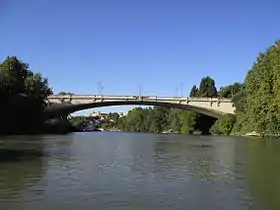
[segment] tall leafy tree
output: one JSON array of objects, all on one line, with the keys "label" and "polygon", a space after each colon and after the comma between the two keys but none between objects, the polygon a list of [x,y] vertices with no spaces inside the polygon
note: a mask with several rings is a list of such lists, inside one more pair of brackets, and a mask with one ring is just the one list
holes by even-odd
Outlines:
[{"label": "tall leafy tree", "polygon": [[19,60],[17,57],[13,56],[14,57],[7,57],[0,65],[0,95],[1,99],[0,108],[0,115],[2,122],[6,122],[0,126],[0,133],[5,133],[26,131],[32,129],[37,129],[42,122],[42,114],[44,106],[44,101],[48,95],[52,94],[52,92],[48,85],[48,80],[38,73],[34,73],[29,69],[29,65]]},{"label": "tall leafy tree", "polygon": [[217,97],[217,90],[215,86],[215,82],[211,77],[207,76],[202,78],[199,86],[199,96],[202,97]]},{"label": "tall leafy tree", "polygon": [[245,112],[246,116],[249,120],[255,131],[263,133],[275,134],[279,134],[280,124],[280,57],[280,41],[276,41],[266,52],[259,55],[251,70],[247,74],[245,81],[246,101],[247,105],[245,108]]}]

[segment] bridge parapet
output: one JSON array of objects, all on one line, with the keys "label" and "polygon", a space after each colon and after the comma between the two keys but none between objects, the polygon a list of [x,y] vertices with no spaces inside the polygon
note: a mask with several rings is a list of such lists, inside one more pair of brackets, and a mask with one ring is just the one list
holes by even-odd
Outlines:
[{"label": "bridge parapet", "polygon": [[213,98],[193,97],[169,97],[149,96],[139,96],[125,95],[121,96],[115,95],[52,95],[48,97],[48,100],[52,100],[69,99],[82,99],[80,100],[87,99],[95,99],[114,100],[136,100],[140,98],[140,99],[145,100],[150,100],[154,101],[156,100],[175,101],[199,101],[210,102],[214,102],[231,103],[231,99],[217,98]]}]

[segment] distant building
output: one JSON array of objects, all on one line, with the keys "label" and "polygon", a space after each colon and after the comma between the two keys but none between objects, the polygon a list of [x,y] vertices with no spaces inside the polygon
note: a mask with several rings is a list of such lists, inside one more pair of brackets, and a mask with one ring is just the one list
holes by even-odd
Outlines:
[{"label": "distant building", "polygon": [[98,112],[92,112],[90,115],[91,117],[100,119],[101,120],[107,119],[106,118],[108,114],[106,113],[101,113],[100,111]]}]

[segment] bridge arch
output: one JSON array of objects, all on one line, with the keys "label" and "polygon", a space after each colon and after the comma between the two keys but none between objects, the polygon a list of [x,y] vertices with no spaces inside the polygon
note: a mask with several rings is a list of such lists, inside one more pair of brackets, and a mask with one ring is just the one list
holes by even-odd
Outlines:
[{"label": "bridge arch", "polygon": [[56,104],[52,104],[47,107],[45,111],[45,118],[51,118],[63,116],[66,116],[74,112],[83,110],[87,109],[103,107],[111,106],[130,105],[137,105],[156,106],[160,106],[170,108],[174,108],[186,110],[194,111],[201,114],[215,118],[218,118],[225,113],[223,113],[219,111],[212,110],[204,108],[196,107],[190,105],[165,102],[151,101],[138,101],[134,100],[136,101],[111,101],[97,102],[82,104],[68,104],[64,103]]}]

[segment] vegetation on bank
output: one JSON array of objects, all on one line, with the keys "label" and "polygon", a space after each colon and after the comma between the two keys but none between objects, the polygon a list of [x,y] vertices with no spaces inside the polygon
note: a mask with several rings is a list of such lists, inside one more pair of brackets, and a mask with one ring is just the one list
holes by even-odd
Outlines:
[{"label": "vegetation on bank", "polygon": [[[166,108],[161,107],[147,108],[142,108],[138,107],[140,108],[135,108],[129,111],[128,114],[120,118],[117,125],[118,129],[126,131],[141,132],[154,132],[159,133],[164,132],[187,133],[193,134],[195,131],[199,131],[205,134],[209,134],[209,129],[213,123],[213,119],[212,117],[209,124],[208,117],[200,115],[192,111]],[[200,118],[204,118],[204,123],[200,123]]]},{"label": "vegetation on bank", "polygon": [[[70,121],[74,126],[79,128],[83,130],[87,128],[95,120],[97,128],[102,128],[106,130],[118,130],[134,132],[147,132],[160,133],[165,131],[183,133],[192,133],[197,130],[198,130],[197,125],[198,114],[194,112],[185,110],[171,109],[159,107],[149,108],[145,108],[137,107],[130,110],[125,116],[121,116],[117,113],[109,113],[105,119],[94,119],[90,117],[83,116],[79,116],[71,117]],[[206,127],[205,132],[209,131],[209,127],[213,123],[207,125],[205,122],[202,125]]]},{"label": "vegetation on bank", "polygon": [[35,73],[31,71],[28,64],[17,59],[17,57],[7,57],[0,65],[0,96],[1,100],[0,107],[0,134],[21,133],[41,132],[43,125],[42,115],[45,108],[45,104],[44,102],[48,95],[53,94],[48,84],[48,80],[39,73]]},{"label": "vegetation on bank", "polygon": [[[231,121],[232,126],[227,126],[232,128],[230,133],[234,135],[238,135],[252,132],[256,132],[261,135],[268,135],[279,136],[280,120],[280,46],[280,41],[276,41],[273,45],[268,48],[265,53],[260,53],[252,67],[248,72],[243,83],[235,94],[232,94],[232,100],[236,108],[236,120],[229,119],[229,116],[223,116],[214,124],[216,124],[212,130],[219,133]],[[226,132],[222,132],[222,134],[228,134],[228,130],[225,128]]]}]

